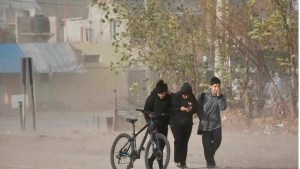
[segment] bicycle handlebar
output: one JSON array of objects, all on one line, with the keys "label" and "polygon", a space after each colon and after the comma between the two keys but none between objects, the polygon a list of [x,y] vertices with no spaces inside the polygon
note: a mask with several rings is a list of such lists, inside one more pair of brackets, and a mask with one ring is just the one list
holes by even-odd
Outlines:
[{"label": "bicycle handlebar", "polygon": [[136,111],[139,111],[143,113],[144,114],[151,114],[155,116],[171,116],[165,113],[161,113],[151,112],[146,110],[140,109],[136,109]]}]

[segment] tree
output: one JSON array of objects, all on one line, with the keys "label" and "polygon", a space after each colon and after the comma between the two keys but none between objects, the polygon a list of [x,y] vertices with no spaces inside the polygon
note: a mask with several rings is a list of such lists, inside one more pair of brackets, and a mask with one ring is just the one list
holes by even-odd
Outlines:
[{"label": "tree", "polygon": [[[116,48],[116,52],[121,52],[122,56],[120,62],[112,63],[112,66],[117,65],[135,66],[143,64],[148,66],[150,70],[156,72],[159,78],[163,78],[172,83],[179,85],[184,81],[189,81],[197,92],[203,69],[199,65],[201,61],[199,57],[204,48],[203,41],[203,36],[199,24],[199,17],[193,14],[182,4],[176,8],[176,11],[180,13],[179,15],[170,10],[170,4],[154,0],[148,0],[145,8],[140,7],[125,0],[111,6],[101,3],[100,7],[108,12],[104,19],[107,21],[117,20],[121,22],[126,21],[126,30],[123,32],[114,36],[114,40],[113,44]],[[119,16],[116,18],[109,17],[110,11],[114,11]],[[120,47],[127,49],[122,51]]]},{"label": "tree", "polygon": [[[297,115],[298,80],[297,65],[298,56],[297,45],[297,12],[291,6],[293,0],[243,1],[216,0],[212,1],[197,1],[193,8],[189,8],[187,3],[193,1],[167,1],[147,0],[145,4],[131,3],[127,0],[119,0],[117,4],[109,5],[101,3],[100,7],[108,13],[103,20],[122,22],[126,27],[125,31],[115,35],[113,44],[118,52],[122,54],[120,61],[111,65],[124,65],[128,66],[139,65],[146,65],[161,78],[178,85],[187,80],[191,83],[196,91],[203,91],[207,86],[207,77],[211,76],[210,72],[218,72],[225,84],[226,91],[230,93],[232,80],[238,77],[242,79],[244,92],[250,90],[245,98],[245,108],[251,112],[249,100],[257,100],[258,104],[257,108],[263,108],[264,93],[265,87],[269,81],[275,88],[280,100],[284,100],[282,94],[275,82],[271,69],[281,73],[280,75],[285,77],[288,82],[292,106],[291,112]],[[255,87],[248,85],[255,81]],[[176,7],[171,5],[176,3]],[[255,91],[254,95],[249,95]],[[115,16],[111,17],[113,12]]]},{"label": "tree", "polygon": [[[244,91],[248,91],[248,86],[250,75],[249,68],[253,66],[257,76],[253,77],[256,82],[257,93],[259,104],[264,100],[264,90],[267,82],[271,82],[275,88],[280,100],[284,99],[275,81],[271,70],[279,71],[283,77],[286,77],[290,87],[289,88],[291,94],[292,110],[293,114],[297,114],[297,109],[296,105],[298,96],[298,85],[297,81],[298,76],[297,69],[298,52],[296,47],[298,44],[296,37],[297,37],[297,14],[291,6],[292,2],[291,0],[281,0],[259,1],[251,0],[246,3],[232,4],[230,6],[224,5],[218,8],[218,10],[229,11],[229,15],[222,15],[222,18],[216,17],[217,25],[222,25],[223,30],[223,38],[227,47],[222,49],[221,53],[228,53],[240,61],[232,67],[232,70],[239,68],[240,70],[239,76],[241,76],[244,82]],[[236,57],[234,52],[238,52]]]}]

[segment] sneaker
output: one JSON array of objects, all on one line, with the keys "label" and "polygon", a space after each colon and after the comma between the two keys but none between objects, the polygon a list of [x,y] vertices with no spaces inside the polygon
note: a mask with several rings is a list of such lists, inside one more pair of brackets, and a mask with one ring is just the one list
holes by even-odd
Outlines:
[{"label": "sneaker", "polygon": [[207,168],[215,168],[215,165],[209,164],[207,164]]},{"label": "sneaker", "polygon": [[187,165],[181,165],[181,168],[184,169],[188,169]]},{"label": "sneaker", "polygon": [[176,167],[182,169],[186,169],[189,168],[185,165],[187,164],[175,163]]},{"label": "sneaker", "polygon": [[150,169],[153,169],[153,160],[149,158],[148,161],[148,162]]}]

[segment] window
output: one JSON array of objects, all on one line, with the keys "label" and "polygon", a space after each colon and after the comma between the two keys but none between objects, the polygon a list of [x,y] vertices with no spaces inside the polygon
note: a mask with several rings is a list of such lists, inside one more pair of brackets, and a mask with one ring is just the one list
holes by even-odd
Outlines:
[{"label": "window", "polygon": [[121,22],[119,21],[111,21],[110,24],[110,37],[112,41],[113,39],[116,34],[120,34],[121,32],[120,28]]},{"label": "window", "polygon": [[101,62],[101,58],[100,55],[85,55],[84,60],[85,63],[94,63]]},{"label": "window", "polygon": [[85,38],[87,42],[93,42],[94,40],[94,29],[90,28],[85,28]]}]

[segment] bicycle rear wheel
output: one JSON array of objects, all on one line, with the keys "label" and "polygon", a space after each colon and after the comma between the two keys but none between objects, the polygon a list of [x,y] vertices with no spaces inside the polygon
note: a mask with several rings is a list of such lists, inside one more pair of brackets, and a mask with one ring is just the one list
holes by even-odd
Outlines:
[{"label": "bicycle rear wheel", "polygon": [[132,152],[133,148],[132,144],[130,141],[131,137],[130,135],[126,133],[122,133],[116,137],[112,145],[111,150],[110,159],[112,168],[115,169],[127,169],[131,168],[132,162],[132,155],[131,157],[133,150]]},{"label": "bicycle rear wheel", "polygon": [[153,137],[153,139],[150,139],[146,147],[145,152],[145,161],[146,169],[152,169],[150,168],[157,169],[166,169],[169,163],[170,157],[170,145],[168,139],[164,135],[160,133],[156,133]]}]

